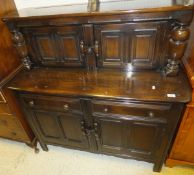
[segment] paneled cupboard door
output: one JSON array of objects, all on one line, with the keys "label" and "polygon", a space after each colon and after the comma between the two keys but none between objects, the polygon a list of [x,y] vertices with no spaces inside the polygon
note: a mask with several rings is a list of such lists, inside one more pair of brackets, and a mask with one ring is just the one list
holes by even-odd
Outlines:
[{"label": "paneled cupboard door", "polygon": [[22,33],[27,34],[26,37],[30,53],[30,56],[35,63],[39,65],[50,66],[70,66],[81,67],[85,66],[85,62],[83,54],[81,54],[81,44],[83,40],[82,31],[82,27],[77,25],[73,26],[69,25],[71,26],[55,27],[47,27],[41,28],[43,27],[37,28],[37,27],[25,29]]},{"label": "paneled cupboard door", "polygon": [[164,62],[166,51],[163,47],[164,47],[164,42],[167,38],[167,22],[159,22],[161,23],[153,22],[142,22],[138,23],[131,23],[113,24],[95,25],[95,41],[99,43],[99,56],[97,59],[98,67],[114,67],[130,69],[153,69],[158,68],[159,64]]},{"label": "paneled cupboard door", "polygon": [[99,152],[124,156],[127,157],[133,156],[133,157],[146,159],[151,161],[155,159],[156,154],[156,150],[159,149],[160,145],[164,138],[165,128],[165,124],[160,122],[152,121],[145,121],[142,119],[137,119],[127,118],[117,116],[113,117],[109,117],[101,115],[94,115],[95,121],[94,125],[96,134],[95,134],[98,145]]},{"label": "paneled cupboard door", "polygon": [[42,140],[46,143],[56,144],[59,145],[66,146],[83,149],[89,149],[89,146],[88,141],[86,135],[82,132],[83,117],[82,115],[67,113],[63,113],[50,111],[36,110],[32,110],[30,111],[31,115],[31,119],[34,124],[33,124],[40,135],[41,139]]}]

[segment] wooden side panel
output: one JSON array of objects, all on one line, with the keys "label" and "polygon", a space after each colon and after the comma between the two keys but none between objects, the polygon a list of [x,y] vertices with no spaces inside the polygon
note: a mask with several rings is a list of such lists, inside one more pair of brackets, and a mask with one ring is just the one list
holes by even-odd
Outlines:
[{"label": "wooden side panel", "polygon": [[194,151],[193,147],[194,143],[194,108],[192,107],[188,107],[185,112],[183,120],[180,127],[175,141],[171,152],[169,158],[182,161],[189,162],[194,162]]},{"label": "wooden side panel", "polygon": [[[11,35],[4,23],[0,19],[0,61],[0,81],[6,77],[8,75],[16,68],[21,64],[20,61],[19,57],[16,50],[13,46],[12,40],[11,39]],[[1,0],[0,3],[0,17],[2,17],[7,13],[11,11],[16,9],[15,5],[13,0]]]}]

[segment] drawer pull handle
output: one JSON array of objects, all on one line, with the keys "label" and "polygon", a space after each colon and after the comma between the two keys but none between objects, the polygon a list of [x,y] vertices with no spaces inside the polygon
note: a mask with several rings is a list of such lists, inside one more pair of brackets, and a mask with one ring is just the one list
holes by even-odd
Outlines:
[{"label": "drawer pull handle", "polygon": [[153,112],[149,112],[148,116],[149,114],[149,117],[154,117],[154,113]]},{"label": "drawer pull handle", "polygon": [[64,110],[69,110],[69,106],[70,105],[66,104],[62,107],[64,107]]},{"label": "drawer pull handle", "polygon": [[104,112],[108,112],[108,108],[106,108],[105,107]]},{"label": "drawer pull handle", "polygon": [[29,106],[34,107],[34,101],[30,101],[29,104]]},{"label": "drawer pull handle", "polygon": [[99,141],[100,137],[98,131],[99,133],[99,124],[96,122],[94,122],[94,134],[97,141]]}]

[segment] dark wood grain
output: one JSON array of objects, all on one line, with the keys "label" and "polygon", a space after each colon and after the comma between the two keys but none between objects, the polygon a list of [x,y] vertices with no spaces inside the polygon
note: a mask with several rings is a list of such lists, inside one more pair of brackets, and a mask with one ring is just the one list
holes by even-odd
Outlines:
[{"label": "dark wood grain", "polygon": [[[11,35],[5,24],[1,21],[0,22],[0,51],[1,55],[0,68],[0,81],[1,81],[17,67],[21,64],[19,56],[17,54],[16,49],[13,48],[12,45]],[[0,15],[1,17],[7,13],[15,9],[16,9],[14,2],[15,1],[9,0],[10,1],[2,0],[0,2]],[[15,59],[12,59],[13,58]]]},{"label": "dark wood grain", "polygon": [[[194,141],[194,131],[194,120],[193,115],[194,117],[194,90],[193,92],[194,84],[194,43],[193,45],[194,39],[194,34],[192,31],[191,36],[189,42],[190,43],[185,55],[182,61],[185,67],[188,78],[192,87],[192,102],[188,103],[185,111],[178,131],[174,142],[172,148],[166,161],[166,166],[171,167],[182,165],[190,165],[194,166],[194,151],[193,147]],[[194,26],[194,21],[193,21],[191,26],[192,30]]]},{"label": "dark wood grain", "polygon": [[[131,99],[135,99],[153,101],[161,101],[188,102],[190,99],[190,88],[186,78],[182,71],[177,77],[173,78],[164,76],[159,73],[153,72],[129,72],[108,70],[94,71],[87,71],[83,69],[66,69],[40,68],[38,69],[34,69],[30,71],[24,71],[20,72],[17,76],[8,86],[11,89],[19,91],[24,91],[34,93],[42,93],[63,95],[86,96],[94,96],[98,97]],[[169,94],[175,94],[176,98],[171,98],[167,96]]]}]

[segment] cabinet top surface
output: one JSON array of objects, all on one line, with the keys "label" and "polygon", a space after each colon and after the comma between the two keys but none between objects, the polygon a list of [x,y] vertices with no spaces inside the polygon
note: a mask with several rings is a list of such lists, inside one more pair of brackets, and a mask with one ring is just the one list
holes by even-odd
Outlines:
[{"label": "cabinet top surface", "polygon": [[130,72],[107,70],[103,70],[91,72],[83,69],[73,69],[75,70],[68,69],[64,70],[64,69],[45,68],[37,69],[39,68],[28,71],[22,70],[7,86],[11,89],[18,91],[21,91],[33,93],[42,93],[54,95],[60,95],[80,97],[90,97],[111,98],[116,99],[137,100],[150,101],[173,102],[186,102],[190,101],[191,90],[187,80],[182,70],[177,77],[164,77],[161,73],[153,72]]},{"label": "cabinet top surface", "polygon": [[156,0],[113,0],[111,1],[105,2],[101,2],[97,5],[90,6],[89,7],[87,3],[66,5],[54,6],[43,7],[29,8],[19,10],[8,14],[5,18],[6,19],[18,18],[35,17],[50,16],[54,15],[75,16],[88,16],[93,15],[114,14],[134,13],[149,12],[170,11],[183,10],[190,9],[194,9],[194,0],[160,0],[162,1]]}]

